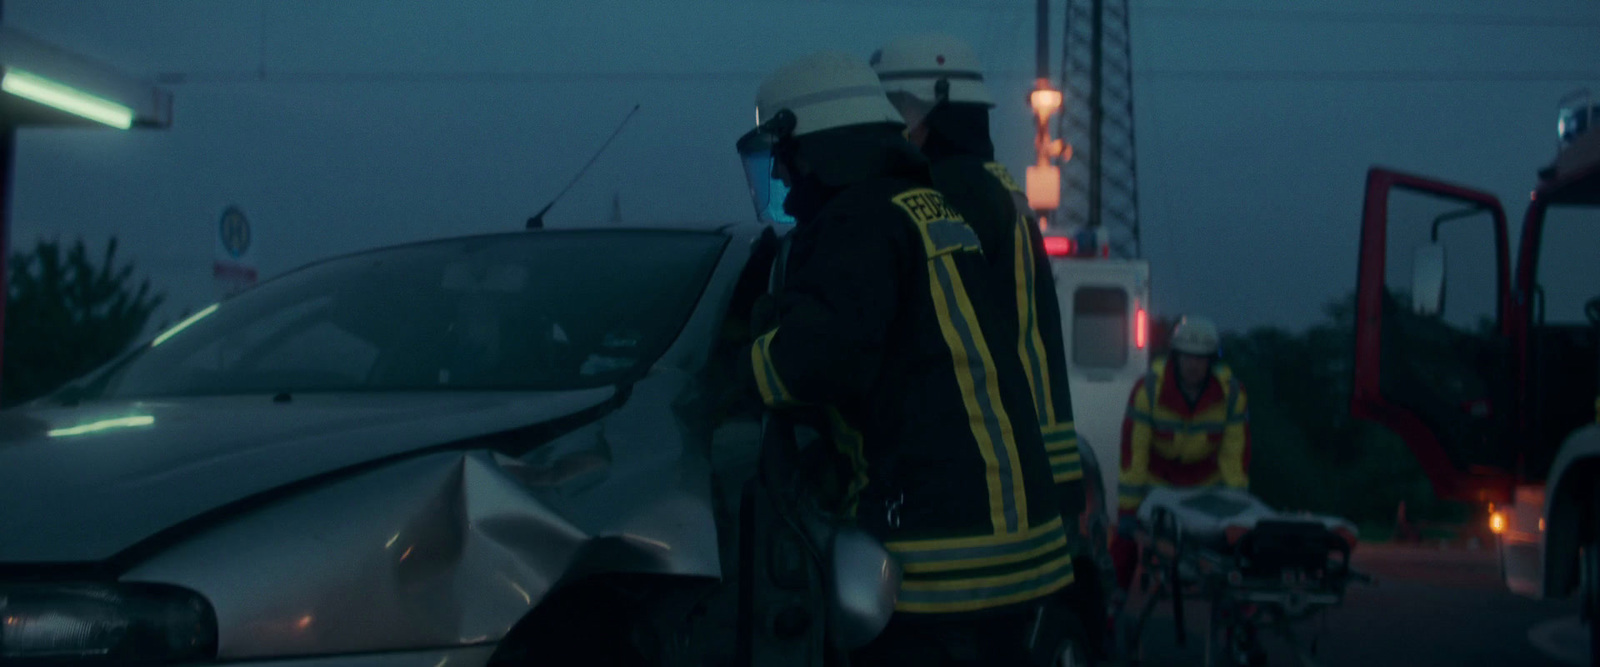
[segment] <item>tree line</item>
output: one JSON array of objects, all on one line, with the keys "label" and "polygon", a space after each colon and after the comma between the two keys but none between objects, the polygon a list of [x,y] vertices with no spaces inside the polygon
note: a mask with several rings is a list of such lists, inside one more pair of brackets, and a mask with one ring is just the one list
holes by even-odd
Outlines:
[{"label": "tree line", "polygon": [[[1380,426],[1349,416],[1354,366],[1355,297],[1351,293],[1324,306],[1322,321],[1298,333],[1269,325],[1224,333],[1222,341],[1223,361],[1229,365],[1248,392],[1252,434],[1251,491],[1275,508],[1334,514],[1367,524],[1385,525],[1393,521],[1403,501],[1412,520],[1451,522],[1466,521],[1471,510],[1463,505],[1434,499],[1430,484],[1415,457],[1397,435]],[[1164,355],[1175,317],[1152,317],[1152,354]]]},{"label": "tree line", "polygon": [[139,338],[166,297],[153,288],[149,279],[137,276],[135,262],[120,259],[115,237],[96,253],[81,239],[67,245],[53,240],[39,242],[30,250],[11,255],[8,267],[9,289],[4,325],[4,348],[0,368],[0,405],[9,406],[38,398],[112,360]]}]

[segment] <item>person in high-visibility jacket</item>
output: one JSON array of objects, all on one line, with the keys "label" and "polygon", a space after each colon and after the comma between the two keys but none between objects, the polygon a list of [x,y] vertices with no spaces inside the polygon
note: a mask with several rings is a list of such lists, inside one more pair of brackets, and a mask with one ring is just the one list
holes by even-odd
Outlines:
[{"label": "person in high-visibility jacket", "polygon": [[1137,547],[1132,540],[1137,510],[1152,487],[1193,487],[1222,486],[1247,490],[1251,446],[1247,400],[1243,386],[1219,359],[1219,333],[1214,323],[1204,318],[1186,317],[1175,327],[1168,358],[1154,362],[1150,371],[1132,390],[1122,432],[1118,530],[1112,545],[1119,589],[1127,591],[1138,565]]},{"label": "person in high-visibility jacket", "polygon": [[[865,664],[1030,664],[1032,636],[1050,597],[1073,581],[1071,556],[1025,374],[1007,331],[1007,318],[986,299],[973,297],[989,290],[980,239],[930,182],[926,159],[900,134],[904,124],[867,63],[845,54],[823,53],[784,66],[767,79],[756,94],[760,141],[742,144],[771,146],[771,173],[788,187],[782,209],[796,220],[774,280],[772,319],[750,349],[752,380],[767,407],[824,413],[827,435],[855,468],[843,507],[859,526],[882,540],[904,570],[894,617],[880,637],[851,658]],[[761,210],[760,195],[780,189],[751,182]],[[764,171],[749,169],[753,182]]]},{"label": "person in high-visibility jacket", "polygon": [[1063,504],[1063,516],[1074,520],[1084,508],[1085,492],[1066,365],[1059,303],[1040,228],[1028,207],[1026,196],[1005,167],[997,162],[989,125],[989,110],[995,106],[975,54],[965,42],[945,34],[921,34],[896,39],[874,53],[870,61],[890,99],[908,123],[907,135],[930,160],[934,185],[963,216],[979,237],[996,292],[991,297],[1014,324],[1015,353],[1021,356]]},{"label": "person in high-visibility jacket", "polygon": [[[1020,186],[997,160],[990,128],[990,110],[996,106],[977,56],[966,42],[948,34],[928,33],[899,37],[875,51],[869,60],[890,99],[908,123],[907,136],[930,161],[933,184],[962,215],[980,239],[994,292],[987,297],[1011,321],[1008,336],[1026,374],[1067,530],[1074,538],[1074,585],[1063,591],[1063,597],[1085,629],[1107,626],[1104,593],[1098,576],[1082,576],[1095,561],[1091,538],[1078,529],[1088,499],[1074,419],[1058,296],[1041,229]],[[1105,633],[1091,632],[1086,639],[1091,654],[1106,650]]]}]

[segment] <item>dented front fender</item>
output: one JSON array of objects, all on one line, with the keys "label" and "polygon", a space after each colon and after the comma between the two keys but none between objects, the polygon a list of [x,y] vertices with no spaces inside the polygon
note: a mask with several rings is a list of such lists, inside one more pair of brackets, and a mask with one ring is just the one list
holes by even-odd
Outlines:
[{"label": "dented front fender", "polygon": [[713,579],[721,575],[706,446],[675,414],[673,404],[688,382],[668,373],[641,382],[618,411],[517,458],[487,450],[445,451],[421,455],[317,487],[244,512],[203,531],[128,570],[122,580],[169,583],[200,592],[215,608],[219,632],[218,659],[319,655],[490,644],[498,641],[557,587],[595,574],[642,573]]}]

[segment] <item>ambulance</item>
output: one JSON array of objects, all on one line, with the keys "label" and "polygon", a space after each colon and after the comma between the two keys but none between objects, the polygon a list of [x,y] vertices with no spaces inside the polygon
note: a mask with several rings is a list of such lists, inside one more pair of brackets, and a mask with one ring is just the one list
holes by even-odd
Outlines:
[{"label": "ambulance", "polygon": [[1067,235],[1046,235],[1043,239],[1057,289],[1075,424],[1080,440],[1080,449],[1092,453],[1098,469],[1103,508],[1116,508],[1117,478],[1121,462],[1120,440],[1127,402],[1136,383],[1148,372],[1150,357],[1150,270],[1148,260],[1111,257],[1106,231],[1084,228]]}]

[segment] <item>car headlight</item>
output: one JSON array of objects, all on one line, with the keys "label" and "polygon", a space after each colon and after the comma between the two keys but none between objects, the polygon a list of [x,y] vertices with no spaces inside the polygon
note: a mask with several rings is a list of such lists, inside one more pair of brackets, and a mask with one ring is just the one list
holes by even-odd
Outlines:
[{"label": "car headlight", "polygon": [[210,605],[198,595],[175,587],[155,585],[70,584],[0,584],[0,662],[7,665],[58,664],[64,660],[79,664],[154,665],[214,658],[216,648],[216,620]]}]

